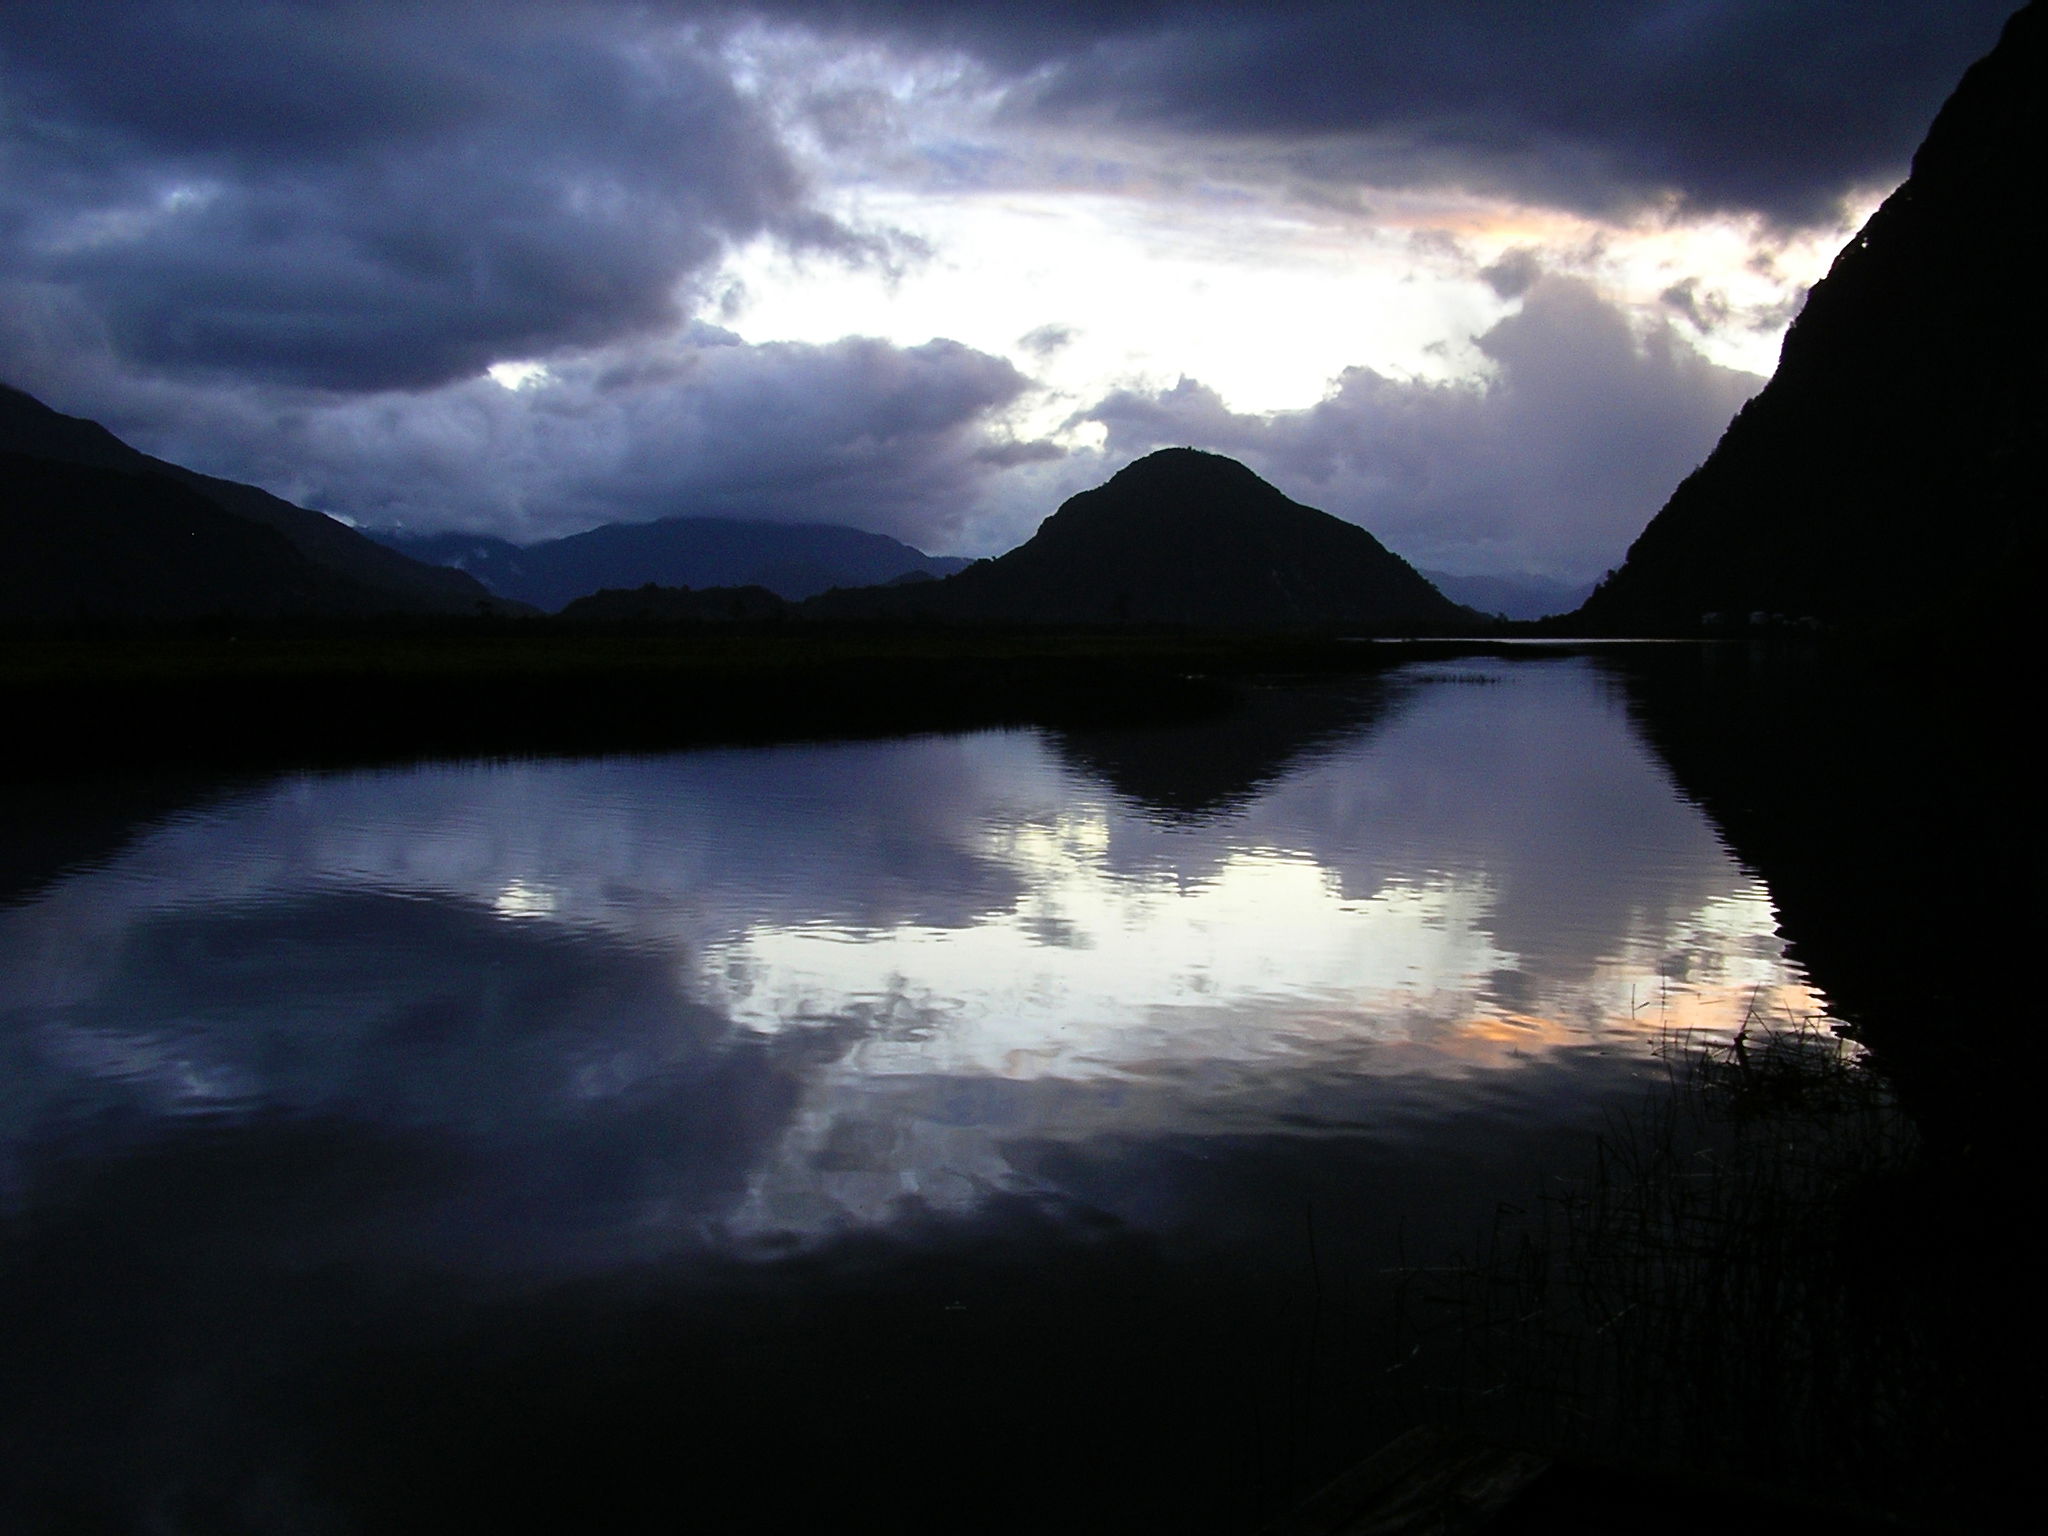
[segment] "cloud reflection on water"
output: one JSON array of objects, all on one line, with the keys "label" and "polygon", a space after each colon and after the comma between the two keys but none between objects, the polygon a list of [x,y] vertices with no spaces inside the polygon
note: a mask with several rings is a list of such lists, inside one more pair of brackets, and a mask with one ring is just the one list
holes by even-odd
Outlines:
[{"label": "cloud reflection on water", "polygon": [[1784,965],[1765,892],[1734,865],[1580,665],[1468,663],[1294,763],[1250,798],[1189,818],[1150,814],[1036,732],[1012,732],[588,762],[445,766],[286,781],[178,820],[0,918],[10,1080],[0,1111],[18,1157],[57,1137],[110,1154],[187,1117],[317,1116],[435,1140],[452,1150],[438,1189],[423,1192],[418,1243],[611,1255],[697,1236],[829,1232],[916,1205],[965,1210],[995,1189],[1032,1190],[1045,1143],[1204,1135],[1419,1137],[1483,1099],[1491,1113],[1539,1120],[1592,1078],[1514,1070],[1584,1060],[1584,1073],[1626,1073],[1658,1028],[1732,1029],[1749,1010],[1815,1012],[1820,1005]]}]

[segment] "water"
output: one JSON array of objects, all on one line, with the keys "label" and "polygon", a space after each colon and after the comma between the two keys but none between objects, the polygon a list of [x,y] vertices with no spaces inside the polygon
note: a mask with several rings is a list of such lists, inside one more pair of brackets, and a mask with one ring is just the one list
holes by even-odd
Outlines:
[{"label": "water", "polygon": [[907,1529],[1123,1528],[1168,1514],[1193,1528],[1246,1529],[1345,1447],[1416,1410],[1387,1369],[1412,1355],[1389,1281],[1467,1243],[1660,1077],[1673,1039],[1825,1012],[1775,935],[1770,895],[1679,794],[1588,663],[1553,660],[1432,664],[1379,683],[1263,695],[1243,720],[1155,733],[1001,732],[591,761],[453,765],[282,780],[183,812],[0,914],[0,1202],[10,1257],[0,1279],[15,1375],[0,1422],[17,1449],[0,1490],[21,1523],[177,1530],[394,1530],[485,1519],[512,1528],[668,1529],[706,1511],[766,1530],[821,1517]]}]

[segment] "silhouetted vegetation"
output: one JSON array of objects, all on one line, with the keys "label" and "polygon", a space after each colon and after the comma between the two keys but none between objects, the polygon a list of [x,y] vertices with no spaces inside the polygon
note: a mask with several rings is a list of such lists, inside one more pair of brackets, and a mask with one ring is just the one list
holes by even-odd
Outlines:
[{"label": "silhouetted vegetation", "polygon": [[1690,1503],[1694,1487],[1747,1488],[1967,1530],[1997,1526],[2010,1493],[2003,1469],[2021,1460],[2038,1345],[2029,1274],[2014,1253],[2039,1158],[2032,1136],[2042,1051],[2029,1012],[2006,1005],[1982,957],[2029,953],[2040,910],[2029,755],[2004,725],[2010,676],[1971,647],[1807,643],[1616,649],[1605,662],[1683,791],[1709,811],[1737,857],[1767,880],[1788,948],[1830,1000],[1833,1028],[1758,1019],[1734,1042],[1673,1042],[1670,1078],[1531,1204],[1504,1212],[1484,1251],[1459,1269],[1415,1279],[1418,1319],[1438,1329],[1422,1414],[1460,1414],[1494,1434],[1662,1480],[1667,1497]]},{"label": "silhouetted vegetation", "polygon": [[2031,1020],[1987,995],[1987,971],[1974,957],[2031,954],[2042,908],[2039,838],[2029,811],[2038,774],[2031,751],[2009,725],[2013,680],[2006,654],[1953,641],[1882,646],[1814,643],[1626,648],[1606,654],[1635,718],[1687,794],[1708,811],[1737,856],[1767,880],[1789,950],[1893,1081],[1935,1145],[1978,1168],[1957,1178],[1961,1188],[1988,1191],[2032,1159],[2020,1146],[2043,1057]]},{"label": "silhouetted vegetation", "polygon": [[1886,1082],[1838,1035],[1806,1021],[1752,1022],[1730,1042],[1671,1041],[1669,1081],[1602,1136],[1583,1170],[1550,1183],[1532,1207],[1504,1208],[1485,1250],[1463,1264],[1414,1278],[1416,1321],[1435,1360],[1432,1408],[1522,1445],[1674,1479],[1669,1486],[1748,1491],[1778,1503],[1971,1525],[2003,1508],[2007,1491],[1985,1474],[2012,1433],[1997,1396],[2021,1318],[2000,1311],[1959,1256],[1915,1127]]},{"label": "silhouetted vegetation", "polygon": [[660,586],[651,582],[632,589],[602,589],[567,604],[558,615],[563,624],[629,626],[702,624],[759,624],[787,618],[789,606],[774,592],[757,585],[702,588]]}]

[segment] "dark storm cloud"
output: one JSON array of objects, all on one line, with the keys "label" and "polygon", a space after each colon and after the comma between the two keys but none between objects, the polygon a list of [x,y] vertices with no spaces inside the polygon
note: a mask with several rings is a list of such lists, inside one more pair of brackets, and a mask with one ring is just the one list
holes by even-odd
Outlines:
[{"label": "dark storm cloud", "polygon": [[1703,292],[1697,278],[1689,278],[1664,290],[1658,297],[1663,305],[1689,322],[1695,330],[1705,333],[1726,325],[1732,315],[1732,308],[1725,295],[1715,292]]},{"label": "dark storm cloud", "polygon": [[1518,298],[1525,294],[1541,274],[1540,260],[1535,252],[1526,248],[1516,248],[1508,251],[1495,263],[1481,270],[1480,277],[1503,299]]},{"label": "dark storm cloud", "polygon": [[[1199,388],[1103,402],[1112,448],[1103,458],[1010,439],[999,424],[1030,386],[1008,362],[949,343],[752,346],[686,323],[717,305],[706,285],[732,246],[762,236],[895,270],[918,252],[822,215],[804,178],[801,118],[826,152],[916,108],[805,79],[747,85],[747,21],[811,31],[792,57],[827,58],[847,38],[910,53],[967,52],[1008,88],[1012,127],[1112,123],[1176,151],[1189,143],[1352,196],[1360,179],[1496,190],[1601,211],[1663,200],[1808,218],[1851,184],[1895,175],[1937,103],[1994,33],[2005,0],[1652,0],[1220,4],[1186,0],[964,6],[896,0],[101,0],[0,5],[0,374],[161,454],[363,520],[537,535],[684,510],[851,521],[936,549],[989,550],[986,529],[1022,536],[1056,500],[1138,443],[1196,441],[1306,476],[1320,498],[1395,537],[1472,516],[1479,530],[1450,568],[1605,565],[1706,445],[1750,381],[1707,367],[1668,331],[1635,338],[1616,312],[1508,257],[1485,276],[1526,308],[1487,338],[1499,375],[1488,388],[1430,390],[1354,368],[1321,406],[1268,418],[1235,416]],[[547,360],[551,378],[512,395],[479,376],[492,363]],[[1665,303],[1698,324],[1716,295],[1677,283]],[[1053,356],[1064,332],[1048,325],[1022,341],[1026,355]],[[1578,542],[1548,561],[1524,556],[1558,527]]]},{"label": "dark storm cloud", "polygon": [[738,240],[771,230],[798,244],[856,245],[853,237],[806,207],[800,178],[762,116],[700,45],[630,8],[514,3],[501,6],[107,1],[90,9],[25,4],[0,10],[0,263],[17,294],[52,293],[91,312],[114,353],[129,365],[161,373],[263,380],[341,390],[432,386],[501,361],[663,329],[679,321],[678,290]]},{"label": "dark storm cloud", "polygon": [[1705,360],[1666,321],[1639,332],[1624,313],[1580,280],[1542,275],[1528,288],[1523,307],[1475,340],[1495,370],[1483,383],[1442,385],[1391,379],[1365,368],[1347,369],[1327,398],[1306,409],[1259,415],[1232,412],[1214,391],[1192,380],[1160,393],[1119,392],[1085,414],[1108,429],[1105,459],[1117,463],[1161,445],[1195,444],[1241,457],[1296,498],[1361,523],[1415,563],[1456,572],[1536,572],[1578,580],[1615,563],[1679,480],[1703,459],[1734,412],[1763,381]]},{"label": "dark storm cloud", "polygon": [[1026,392],[1028,380],[1006,361],[944,339],[905,349],[865,337],[823,345],[779,344],[709,348],[697,353],[685,378],[615,384],[600,373],[589,382],[572,372],[561,387],[576,408],[607,416],[625,451],[596,466],[578,487],[593,514],[648,516],[699,510],[749,517],[851,522],[926,547],[948,548],[972,500],[989,444],[984,423]]},{"label": "dark storm cloud", "polygon": [[[675,511],[855,521],[929,543],[959,521],[992,443],[982,424],[1026,388],[1010,364],[949,342],[907,349],[867,340],[757,347],[685,319],[709,273],[735,243],[766,233],[792,246],[892,267],[915,254],[821,216],[766,110],[735,83],[714,35],[656,7],[518,0],[503,5],[110,0],[92,8],[8,6],[0,20],[0,376],[111,425],[148,450],[361,520],[539,535]],[[554,358],[551,378],[515,396],[479,376],[495,362]]]},{"label": "dark storm cloud", "polygon": [[1187,0],[958,6],[902,0],[765,0],[764,8],[786,16],[963,48],[1028,83],[1026,114],[1079,122],[1107,121],[1277,149],[1307,177],[1393,186],[1456,186],[1604,215],[1674,199],[1686,209],[1756,211],[1785,224],[1827,219],[1845,191],[1898,178],[1932,115],[1969,62],[1989,49],[2014,0],[1563,0],[1538,6],[1523,0],[1376,0],[1270,0],[1254,5]]},{"label": "dark storm cloud", "polygon": [[755,17],[922,50],[967,50],[1010,83],[1018,121],[1104,122],[1256,152],[1311,180],[1462,186],[1602,212],[1670,198],[1693,208],[1755,209],[1783,221],[1821,217],[1847,187],[1893,176],[1966,62],[1987,47],[2008,0],[1588,0],[1536,7],[1517,1],[1227,4],[1175,0],[963,6],[894,0],[510,0],[497,5],[356,0],[102,0],[89,8],[32,3],[0,7],[0,281],[11,309],[75,311],[125,365],[166,375],[250,379],[344,391],[431,387],[503,360],[603,344],[672,327],[729,244],[765,233],[888,263],[893,253],[818,214],[766,108],[736,86],[718,44],[734,23]]},{"label": "dark storm cloud", "polygon": [[1034,357],[1045,359],[1060,353],[1075,340],[1077,333],[1073,327],[1056,323],[1048,323],[1035,328],[1018,338],[1017,345],[1021,350]]},{"label": "dark storm cloud", "polygon": [[1001,468],[1008,468],[1061,461],[1068,456],[1067,449],[1048,439],[1002,441],[991,443],[978,451],[976,457],[979,462]]},{"label": "dark storm cloud", "polygon": [[858,336],[827,344],[746,344],[728,332],[700,324],[673,341],[603,350],[558,364],[547,376],[513,392],[480,378],[417,394],[384,393],[285,405],[263,386],[137,382],[109,373],[71,381],[77,404],[150,451],[370,525],[400,523],[419,532],[453,528],[535,540],[601,524],[689,513],[850,523],[940,551],[951,549],[992,465],[1043,457],[1044,447],[1010,442],[989,427],[1030,385],[1009,362],[946,340],[905,348]]}]

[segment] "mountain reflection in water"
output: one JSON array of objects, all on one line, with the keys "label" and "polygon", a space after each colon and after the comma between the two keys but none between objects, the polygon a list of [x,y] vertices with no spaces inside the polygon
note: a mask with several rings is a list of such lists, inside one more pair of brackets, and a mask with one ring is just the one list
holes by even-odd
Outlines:
[{"label": "mountain reflection in water", "polygon": [[[1301,1472],[1272,1422],[1188,1427],[1187,1339],[1205,1336],[1258,1381],[1290,1326],[1259,1310],[1298,1291],[1304,1212],[1319,1234],[1317,1296],[1393,1264],[1392,1243],[1466,1239],[1496,1201],[1522,1197],[1542,1155],[1634,1093],[1670,1031],[1732,1032],[1747,1017],[1812,1017],[1824,1007],[1782,956],[1768,896],[1673,789],[1591,667],[1466,661],[1251,704],[1262,742],[1010,732],[593,761],[442,766],[283,781],[180,816],[0,915],[9,1316],[25,1384],[0,1412],[43,1469],[1,1485],[27,1521],[90,1514],[119,1530],[169,1506],[197,1524],[260,1496],[350,1528],[423,1528],[441,1496],[474,1513],[481,1480],[537,1522],[509,1490],[546,1463],[639,1510],[670,1473],[617,1448],[668,1425],[700,1500],[832,1446],[862,1469],[877,1378],[990,1423],[1090,1422],[1090,1380],[1123,1350],[1119,1473],[1071,1447],[1040,1452],[1043,1485],[1155,1478],[1209,1434],[1263,1440],[1190,1500],[1208,1519],[1241,1524]],[[412,1463],[389,1393],[453,1429],[428,1470]],[[933,1335],[932,1310],[998,1307],[1010,1320],[1001,1335]],[[450,1384],[510,1371],[534,1390],[518,1413]],[[992,1496],[1002,1474],[954,1467],[942,1479]]]}]

